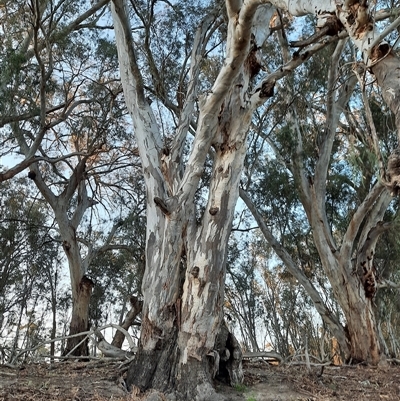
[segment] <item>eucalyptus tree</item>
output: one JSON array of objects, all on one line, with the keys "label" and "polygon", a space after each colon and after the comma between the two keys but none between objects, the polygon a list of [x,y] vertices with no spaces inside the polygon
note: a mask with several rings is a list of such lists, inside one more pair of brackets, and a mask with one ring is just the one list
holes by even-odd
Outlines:
[{"label": "eucalyptus tree", "polygon": [[263,318],[264,311],[260,299],[263,293],[260,283],[259,277],[258,262],[253,247],[253,243],[250,245],[247,241],[240,238],[240,245],[235,241],[231,241],[228,252],[227,271],[227,276],[225,294],[225,304],[224,308],[225,312],[226,320],[239,328],[242,347],[244,351],[250,351],[257,352],[263,350],[264,346],[263,342],[265,335],[259,328],[263,323]]},{"label": "eucalyptus tree", "polygon": [[[1,95],[0,110],[1,145],[0,150],[0,157],[10,156],[10,152],[15,152],[17,162],[9,160],[0,173],[0,182],[12,178],[43,157],[37,154],[46,131],[50,126],[45,130],[39,131],[37,136],[34,131],[31,136],[29,151],[22,155],[18,150],[17,142],[12,130],[7,129],[10,125],[17,127],[35,118],[44,120],[49,116],[53,117],[53,124],[57,117],[62,120],[77,106],[76,99],[59,97],[52,102],[46,102],[44,98],[52,93],[51,89],[46,91],[45,81],[50,78],[50,71],[46,71],[43,61],[43,52],[55,46],[56,41],[60,45],[69,35],[76,35],[83,27],[90,28],[95,28],[102,11],[109,0],[102,0],[87,7],[74,4],[74,2],[61,0],[56,3],[50,0],[12,1],[4,0],[0,6],[0,31],[3,39],[0,45],[0,91]],[[43,13],[46,13],[46,23],[51,28],[45,28],[43,24]],[[49,53],[47,63],[53,64]]]},{"label": "eucalyptus tree", "polygon": [[[333,6],[327,14],[318,8],[318,18],[333,18],[340,30],[347,20],[356,24],[349,33],[353,56],[358,45],[364,55],[365,64],[346,53],[345,41],[340,41],[331,53],[329,64],[322,53],[309,63],[314,65],[309,75],[299,76],[300,84],[307,88],[307,93],[299,87],[293,87],[285,94],[279,106],[286,114],[283,120],[281,110],[275,122],[280,126],[268,138],[277,157],[279,167],[274,174],[286,174],[287,199],[297,195],[297,207],[301,204],[308,222],[303,233],[312,230],[312,243],[318,253],[318,258],[344,315],[346,326],[342,326],[340,322],[324,304],[310,281],[303,275],[311,258],[310,249],[297,246],[294,260],[283,244],[284,235],[279,234],[280,242],[276,240],[277,235],[265,225],[260,212],[243,191],[243,197],[259,223],[266,238],[274,247],[290,271],[307,290],[322,317],[338,340],[348,360],[365,361],[376,364],[385,359],[380,344],[379,333],[374,314],[374,298],[377,287],[375,248],[380,235],[392,226],[386,212],[392,196],[397,194],[397,148],[397,123],[377,133],[369,99],[380,105],[380,113],[390,114],[388,105],[397,119],[396,108],[385,92],[396,90],[397,82],[382,80],[381,72],[374,67],[384,68],[386,55],[394,63],[397,57],[387,44],[378,42],[382,39],[375,30],[374,36],[368,36],[375,29],[371,17],[364,21],[368,25],[361,30],[357,10],[363,6],[357,3],[355,8],[350,4],[343,4],[343,9]],[[367,73],[365,65],[370,66],[387,102],[385,106]],[[320,36],[315,34],[308,40],[295,42],[291,44],[305,48]],[[283,54],[288,54],[288,44],[282,36]],[[353,95],[354,87],[360,81],[361,93]],[[346,68],[349,63],[356,63],[353,71]],[[384,158],[388,158],[388,169],[384,169]],[[383,50],[388,54],[372,55]],[[325,75],[320,75],[326,65]],[[340,20],[336,20],[335,10]],[[386,32],[393,29],[392,24]],[[320,98],[325,100],[321,106]],[[347,19],[342,16],[347,12]],[[266,202],[266,209],[271,206]]]},{"label": "eucalyptus tree", "polygon": [[[108,252],[99,253],[93,260],[89,268],[90,277],[95,277],[95,285],[92,296],[89,314],[91,322],[96,326],[101,326],[110,322],[117,323],[126,330],[132,327],[136,336],[140,325],[139,317],[141,310],[141,285],[144,267],[145,209],[145,201],[141,195],[130,202],[130,213],[124,220],[124,224],[119,230],[115,239],[120,244],[130,244],[124,247],[118,246]],[[121,348],[125,337],[122,331],[117,330],[113,338],[112,345]],[[142,189],[138,189],[138,194],[143,194]]]},{"label": "eucalyptus tree", "polygon": [[[29,177],[53,211],[58,232],[54,239],[62,245],[69,267],[72,295],[72,311],[70,335],[88,330],[89,304],[94,281],[88,275],[90,264],[99,253],[127,247],[116,236],[129,213],[128,206],[134,207],[135,191],[140,185],[135,180],[138,163],[135,147],[127,143],[124,112],[120,99],[121,87],[115,76],[117,65],[115,48],[101,32],[108,28],[101,21],[106,1],[101,1],[94,5],[65,1],[33,1],[19,5],[9,2],[1,9],[4,29],[10,28],[3,50],[1,120],[2,156],[21,155],[24,160],[2,173],[2,181],[29,167]],[[87,349],[80,336],[68,340],[65,352],[81,355],[87,354]]]},{"label": "eucalyptus tree", "polygon": [[[368,66],[376,76],[390,106],[396,113],[398,81],[394,79],[393,67],[398,59],[377,33],[373,19],[365,10],[365,3],[345,1],[340,7],[333,1],[226,1],[226,14],[219,4],[187,3],[162,4],[152,1],[130,3],[131,11],[123,0],[113,0],[111,4],[125,102],[132,118],[147,190],[146,265],[142,287],[144,299],[141,336],[138,353],[128,373],[128,384],[144,390],[151,387],[176,393],[177,399],[218,399],[210,387],[210,360],[219,361],[213,350],[222,315],[227,243],[232,222],[246,150],[246,138],[254,111],[272,95],[276,82],[336,38],[336,34],[349,37],[372,62]],[[255,80],[263,66],[259,57],[259,51],[270,34],[270,20],[275,11],[273,5],[294,15],[312,14],[316,17],[321,32],[314,37],[316,43],[294,54],[285,65],[271,74]],[[206,200],[206,207],[200,214],[194,201],[206,161],[211,159],[212,171],[208,191],[202,194]],[[208,85],[201,68],[207,54],[220,60],[220,67],[214,69],[216,79]],[[310,185],[300,168],[299,176],[309,203],[316,202],[318,213],[325,204],[325,197],[311,198],[315,184]],[[362,222],[358,218],[343,243],[348,255],[350,242],[358,233]],[[208,14],[199,24],[196,31],[187,28],[189,15],[195,17],[199,13]],[[374,203],[384,191],[384,186],[378,184],[364,206]],[[324,234],[328,227],[324,220],[320,221],[318,214],[311,218]],[[325,253],[327,260],[332,260],[335,248],[329,247]],[[373,343],[372,361],[379,359],[379,350]],[[224,53],[216,53],[219,40],[224,42]],[[396,179],[392,175],[387,185],[396,190]],[[170,110],[170,119],[163,119],[163,110]],[[318,174],[326,177],[327,170],[325,166]],[[371,257],[366,248],[361,258]],[[133,36],[129,15],[133,15]],[[369,358],[355,350],[355,356]],[[331,134],[324,147],[330,147]],[[319,249],[327,244],[321,238]],[[240,370],[232,382],[240,379]],[[314,182],[323,183],[322,177]],[[176,76],[172,82],[166,78]],[[172,14],[176,19],[167,18]]]}]

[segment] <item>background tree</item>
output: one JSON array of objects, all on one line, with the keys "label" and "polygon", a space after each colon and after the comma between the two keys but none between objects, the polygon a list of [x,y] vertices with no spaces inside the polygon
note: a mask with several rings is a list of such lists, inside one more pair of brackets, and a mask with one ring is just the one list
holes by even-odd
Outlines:
[{"label": "background tree", "polygon": [[[40,53],[51,48],[55,42],[59,44],[70,35],[83,28],[95,28],[99,17],[96,13],[104,7],[108,0],[101,0],[88,9],[81,8],[70,1],[61,1],[57,4],[47,0],[40,2],[36,0],[28,1],[3,1],[0,8],[1,30],[4,39],[0,45],[0,58],[1,62],[0,85],[1,96],[0,111],[0,128],[22,123],[36,117],[44,118],[58,112],[58,116],[65,116],[77,105],[70,99],[60,98],[51,105],[45,103],[45,82],[48,77],[44,68],[44,64],[40,62]],[[4,169],[0,175],[0,182],[13,177],[41,158],[37,153],[44,135],[44,131],[39,131],[39,135],[29,137],[32,142],[22,161]],[[19,153],[16,144],[16,137],[11,129],[1,129],[1,151],[0,156],[10,156],[10,152]],[[45,24],[42,13],[46,13]],[[39,102],[37,93],[41,93]],[[47,94],[53,93],[49,90]]]},{"label": "background tree", "polygon": [[[3,62],[6,67],[3,75],[5,95],[2,104],[5,115],[2,133],[4,148],[8,153],[15,151],[24,156],[23,161],[3,174],[3,180],[29,166],[29,176],[53,211],[58,233],[53,237],[62,244],[69,266],[72,295],[72,313],[70,325],[70,334],[87,331],[89,323],[89,304],[94,281],[88,276],[90,264],[99,253],[127,247],[115,238],[129,212],[126,207],[134,207],[135,190],[141,186],[135,180],[135,168],[139,167],[136,156],[137,151],[127,142],[124,124],[124,112],[118,97],[121,91],[120,86],[114,75],[117,64],[115,49],[99,32],[102,27],[97,25],[104,11],[105,1],[85,10],[69,1],[62,1],[57,6],[52,2],[33,1],[18,10],[12,7],[17,22],[11,31],[19,27],[19,33],[13,37],[16,43],[11,43],[13,58],[4,50]],[[76,355],[86,355],[88,351],[81,337],[72,337],[68,341],[64,352]],[[14,21],[7,7],[4,11],[5,26],[11,25]],[[108,233],[102,238],[98,233],[102,230]]]},{"label": "background tree", "polygon": [[[276,118],[265,130],[284,122],[283,129],[276,128],[261,136],[259,142],[269,142],[277,160],[276,169],[272,174],[261,178],[268,193],[276,187],[269,184],[281,174],[287,174],[286,178],[280,180],[280,196],[288,186],[284,202],[290,202],[294,195],[301,203],[303,210],[282,205],[287,211],[282,218],[292,214],[280,234],[275,228],[276,238],[265,225],[247,196],[243,192],[243,197],[262,227],[264,234],[295,277],[302,278],[312,259],[310,244],[316,249],[337,301],[340,305],[346,320],[345,332],[338,319],[332,322],[332,314],[327,307],[321,308],[321,300],[316,297],[312,298],[322,317],[338,340],[348,358],[378,363],[381,359],[378,330],[374,316],[372,299],[376,290],[375,268],[373,262],[374,249],[380,234],[390,227],[385,213],[391,199],[384,186],[378,180],[385,181],[381,149],[393,149],[393,131],[382,132],[379,145],[366,93],[352,94],[352,87],[357,81],[358,70],[353,74],[338,76],[338,62],[345,64],[353,54],[345,51],[344,43],[339,43],[332,56],[327,75],[320,75],[328,59],[322,51],[306,65],[303,75],[307,80],[305,93],[291,80],[290,85],[293,96],[282,103],[276,114]],[[302,217],[307,216],[310,226],[305,226],[300,236],[303,244],[293,237]],[[277,199],[277,193],[272,192],[264,204],[265,191],[260,204],[268,210],[274,203],[270,198]],[[296,249],[292,252],[286,243],[287,233],[291,236]],[[272,217],[279,225],[278,214],[262,212],[268,220]],[[303,243],[310,227],[313,235],[312,241]],[[345,107],[347,125],[340,122],[339,118]],[[282,120],[282,110],[289,111],[289,119]],[[357,169],[355,174],[352,164],[357,157]],[[322,106],[319,101],[321,96],[328,98]],[[361,102],[365,108],[365,114],[357,107]],[[347,164],[342,154],[351,155]],[[351,96],[355,96],[350,106],[346,106]],[[362,91],[366,91],[364,82],[360,80]],[[306,291],[311,295],[314,289],[309,287]],[[282,36],[281,44],[285,50],[285,42]],[[375,93],[376,88],[371,86],[370,92]],[[295,262],[289,257],[288,253],[293,255]],[[375,94],[373,99],[379,99],[379,95]],[[343,284],[348,289],[343,293]]]},{"label": "background tree", "polygon": [[[29,348],[33,341],[39,341],[34,336],[38,334],[42,321],[36,312],[36,304],[45,298],[51,286],[51,298],[48,302],[51,306],[53,313],[52,336],[56,326],[55,315],[55,309],[58,305],[58,293],[54,287],[58,285],[57,275],[60,269],[60,265],[58,244],[51,239],[52,226],[49,222],[49,217],[46,205],[39,201],[29,188],[27,179],[21,179],[14,183],[6,182],[1,184],[1,207],[2,213],[0,223],[1,238],[0,269],[0,329],[3,340],[1,345],[3,352],[3,358],[9,362],[15,358],[17,348],[25,346]],[[42,311],[47,309],[43,302]],[[44,329],[40,335],[45,334]]]},{"label": "background tree", "polygon": [[256,352],[264,349],[265,335],[261,329],[263,311],[261,305],[261,297],[263,292],[259,284],[258,273],[258,263],[250,244],[242,239],[239,243],[235,241],[229,248],[228,253],[226,291],[225,296],[226,300],[224,309],[226,314],[225,319],[231,324],[238,324],[240,335],[240,340],[243,351],[251,351]]}]

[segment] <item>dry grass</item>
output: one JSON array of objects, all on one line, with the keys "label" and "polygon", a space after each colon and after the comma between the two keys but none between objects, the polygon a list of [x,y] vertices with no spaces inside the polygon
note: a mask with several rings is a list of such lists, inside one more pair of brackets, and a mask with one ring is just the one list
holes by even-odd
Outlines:
[{"label": "dry grass", "polygon": [[[218,384],[218,392],[225,394],[228,400],[246,400],[269,401],[282,400],[337,401],[345,400],[400,401],[400,366],[391,366],[385,369],[375,369],[368,367],[325,367],[321,376],[321,368],[314,368],[309,373],[304,366],[268,366],[263,363],[245,363],[245,391]],[[40,401],[44,400],[71,401],[137,401],[146,398],[135,392],[128,393],[123,387],[121,380],[123,376],[120,363],[100,362],[77,363],[64,362],[51,365],[41,364],[26,365],[18,370],[0,366],[0,401]]]}]

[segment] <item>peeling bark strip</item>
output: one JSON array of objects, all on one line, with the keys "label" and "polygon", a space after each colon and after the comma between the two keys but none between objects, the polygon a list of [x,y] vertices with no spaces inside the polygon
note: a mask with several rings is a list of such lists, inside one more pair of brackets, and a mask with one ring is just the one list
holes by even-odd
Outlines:
[{"label": "peeling bark strip", "polygon": [[400,148],[396,148],[391,154],[388,159],[387,174],[387,178],[388,180],[387,185],[391,192],[391,196],[398,197],[400,194]]}]

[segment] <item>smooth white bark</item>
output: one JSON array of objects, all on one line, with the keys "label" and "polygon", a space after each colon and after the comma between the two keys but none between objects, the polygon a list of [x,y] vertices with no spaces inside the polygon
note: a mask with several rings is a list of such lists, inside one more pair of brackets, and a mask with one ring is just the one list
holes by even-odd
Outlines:
[{"label": "smooth white bark", "polygon": [[[221,319],[225,274],[226,250],[238,194],[239,183],[246,152],[246,140],[252,113],[244,101],[250,83],[249,72],[245,70],[244,62],[249,54],[253,20],[260,2],[227,2],[229,15],[226,60],[210,92],[201,97],[199,104],[200,109],[196,132],[186,166],[180,156],[194,102],[199,73],[199,61],[209,22],[205,20],[197,32],[193,51],[188,94],[179,126],[173,140],[172,157],[164,153],[157,142],[159,135],[151,110],[145,101],[141,77],[136,61],[133,43],[123,1],[115,0],[112,4],[112,12],[115,25],[116,40],[126,104],[133,120],[134,130],[142,160],[147,190],[147,225],[146,268],[142,288],[144,296],[141,342],[141,349],[150,353],[162,342],[174,341],[174,333],[178,330],[177,344],[180,351],[180,362],[182,366],[194,360],[204,362],[207,354],[212,350]],[[195,221],[194,199],[210,148],[213,147],[213,170],[206,209],[200,223]],[[268,36],[268,17],[273,14],[269,11],[267,16],[259,14],[257,41]],[[184,279],[183,288],[181,282],[182,275]]]}]

